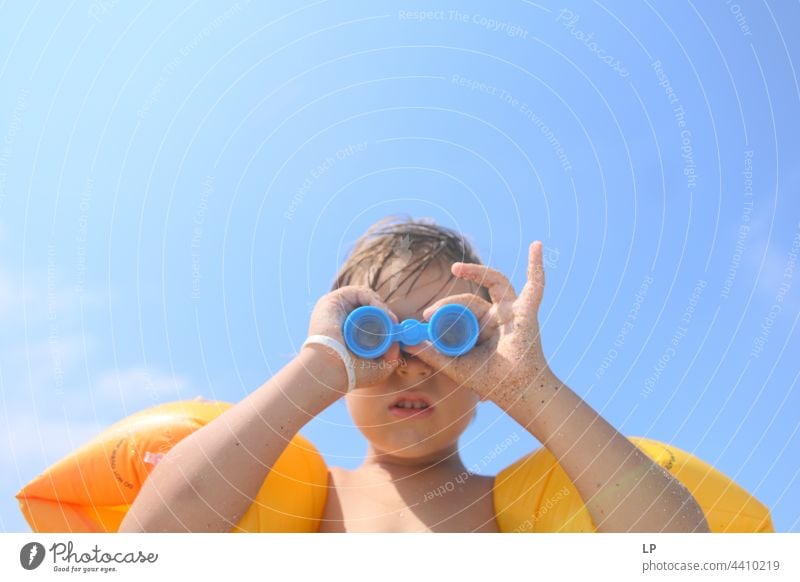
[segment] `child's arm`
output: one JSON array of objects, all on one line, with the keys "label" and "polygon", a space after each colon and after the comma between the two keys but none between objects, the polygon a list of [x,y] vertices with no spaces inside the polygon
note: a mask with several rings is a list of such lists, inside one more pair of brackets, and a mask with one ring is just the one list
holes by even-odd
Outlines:
[{"label": "child's arm", "polygon": [[482,331],[476,347],[466,355],[452,359],[439,353],[426,342],[406,350],[501,407],[549,449],[575,485],[599,531],[706,532],[708,528],[703,512],[683,485],[638,449],[552,373],[543,355],[537,317],[544,289],[541,242],[536,241],[530,247],[527,282],[519,297],[506,277],[494,269],[479,265],[456,263],[452,266],[452,274],[487,287],[492,299],[492,305],[475,295],[462,295],[445,298],[428,307],[423,314],[427,318],[442,304],[456,302],[468,305],[480,319]]},{"label": "child's arm", "polygon": [[644,454],[551,372],[547,370],[524,394],[524,399],[518,398],[504,407],[511,417],[527,429],[550,450],[575,485],[599,531],[686,532],[709,532],[703,513],[692,496],[679,481]]},{"label": "child's arm", "polygon": [[[146,481],[120,526],[119,532],[228,532],[239,522],[252,503],[270,469],[301,427],[344,394],[347,387],[346,369],[338,355],[321,345],[309,344],[303,348],[298,356],[258,389],[208,424],[177,443],[157,465]],[[375,293],[368,288],[350,286],[342,288],[321,298],[312,314],[309,335],[322,334],[343,341],[340,330],[349,311],[360,305],[375,305],[391,312]],[[394,367],[388,366],[356,366],[357,384],[369,384],[382,380],[378,376],[390,374]],[[400,358],[399,348],[395,346],[384,357],[387,361]]]},{"label": "child's arm", "polygon": [[303,425],[337,399],[339,395],[333,387],[345,388],[347,384],[344,367],[316,345],[309,345],[293,360],[262,386],[211,422],[177,443],[153,470],[121,524],[119,532],[228,532],[237,524],[252,503],[270,469],[293,437]]}]

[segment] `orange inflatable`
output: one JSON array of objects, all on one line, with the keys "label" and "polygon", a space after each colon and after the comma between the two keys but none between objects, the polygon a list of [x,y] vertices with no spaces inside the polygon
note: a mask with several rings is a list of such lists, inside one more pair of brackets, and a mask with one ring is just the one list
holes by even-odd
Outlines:
[{"label": "orange inflatable", "polygon": [[[24,516],[34,532],[116,532],[129,508],[158,460],[180,440],[215,418],[232,405],[223,402],[187,401],[160,405],[135,414],[114,425],[87,444],[53,465],[23,488],[16,496]],[[310,442],[298,434],[291,442],[270,472],[254,502],[233,531],[239,532],[284,531],[317,532],[326,497],[327,469],[323,459]]]},{"label": "orange inflatable", "polygon": [[[541,448],[503,470],[496,476],[494,488],[495,512],[500,531],[525,532],[595,532],[596,528],[583,501],[574,485],[549,451]],[[682,483],[693,496],[703,511],[711,531],[719,533],[766,532],[774,531],[769,511],[763,504],[728,477],[708,464],[681,449],[651,439],[628,437],[631,441],[657,464],[669,472]]]},{"label": "orange inflatable", "polygon": [[[115,532],[154,466],[177,442],[215,418],[231,405],[223,402],[190,401],[165,404],[134,414],[109,428],[92,441],[49,468],[23,488],[17,495],[20,507],[32,530],[38,532]],[[596,528],[577,490],[549,451],[540,448],[503,470],[495,478],[493,497],[498,527],[503,532],[593,532]],[[328,471],[324,460],[311,443],[298,434],[289,444],[265,480],[252,505],[232,532],[317,532],[324,511],[327,493]],[[770,532],[773,527],[768,509],[731,479],[709,465],[680,449],[649,439],[630,437],[632,442],[659,465],[679,479],[693,495],[702,509],[713,532]]]}]

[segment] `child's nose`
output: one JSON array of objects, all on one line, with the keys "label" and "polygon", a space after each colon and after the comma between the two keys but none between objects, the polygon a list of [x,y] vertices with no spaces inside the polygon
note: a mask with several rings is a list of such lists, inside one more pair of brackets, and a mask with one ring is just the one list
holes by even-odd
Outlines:
[{"label": "child's nose", "polygon": [[419,359],[401,350],[401,363],[397,369],[397,373],[405,377],[412,378],[426,377],[432,374],[432,368]]}]

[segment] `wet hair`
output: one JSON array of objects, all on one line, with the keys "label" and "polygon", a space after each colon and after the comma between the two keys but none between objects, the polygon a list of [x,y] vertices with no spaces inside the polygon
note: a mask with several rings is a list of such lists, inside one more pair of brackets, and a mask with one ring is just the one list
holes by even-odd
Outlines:
[{"label": "wet hair", "polygon": [[[444,267],[449,276],[442,288],[453,278],[449,268],[455,262],[482,264],[478,255],[468,240],[456,231],[437,224],[431,219],[419,219],[393,215],[384,218],[372,225],[356,242],[349,256],[341,266],[331,287],[331,291],[351,284],[364,284],[374,290],[379,291],[378,283],[382,272],[391,261],[398,259],[404,263],[403,267],[381,283],[381,287],[388,283],[390,287],[386,301],[413,276],[408,289],[412,289],[424,270],[433,263]],[[479,296],[490,302],[488,289],[473,283]],[[400,280],[392,280],[395,276]]]}]

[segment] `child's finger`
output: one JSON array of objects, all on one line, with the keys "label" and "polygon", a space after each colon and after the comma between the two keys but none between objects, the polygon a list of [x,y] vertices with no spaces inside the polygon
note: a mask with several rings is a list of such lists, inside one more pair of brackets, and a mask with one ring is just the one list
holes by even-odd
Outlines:
[{"label": "child's finger", "polygon": [[463,305],[469,308],[478,319],[482,318],[491,308],[491,304],[481,297],[472,293],[466,293],[442,298],[424,309],[423,316],[426,321],[432,316],[434,312],[444,305],[453,303]]},{"label": "child's finger", "polygon": [[505,276],[500,272],[487,266],[470,263],[466,263],[456,262],[451,267],[451,271],[454,276],[472,281],[487,288],[493,303],[497,304],[505,301],[509,301],[513,302],[517,297],[516,293],[513,286]]},{"label": "child's finger", "polygon": [[545,276],[542,257],[542,245],[541,241],[534,241],[529,248],[529,255],[527,276],[528,276],[526,283],[521,293],[521,297],[524,303],[531,311],[527,314],[535,316],[541,303],[544,291],[545,281]]},{"label": "child's finger", "polygon": [[377,307],[385,311],[395,323],[399,323],[398,318],[377,292],[366,286],[360,285],[343,287],[339,289],[341,293],[339,301],[342,309],[346,314],[358,307],[368,305]]}]

